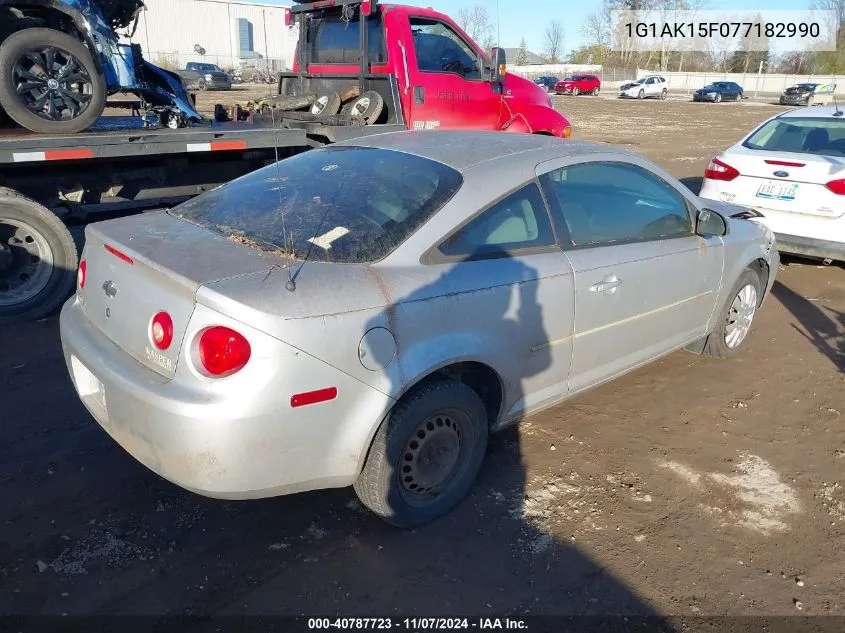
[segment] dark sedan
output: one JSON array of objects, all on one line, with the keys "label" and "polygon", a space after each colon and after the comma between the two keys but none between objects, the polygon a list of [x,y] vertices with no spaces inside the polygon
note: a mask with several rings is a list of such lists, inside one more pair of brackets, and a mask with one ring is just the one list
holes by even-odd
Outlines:
[{"label": "dark sedan", "polygon": [[534,83],[542,87],[547,91],[551,91],[559,80],[556,76],[542,76],[534,80]]},{"label": "dark sedan", "polygon": [[743,99],[743,88],[738,84],[734,82],[714,82],[696,91],[693,95],[693,100],[697,102],[701,101],[718,103],[722,101],[739,101]]}]

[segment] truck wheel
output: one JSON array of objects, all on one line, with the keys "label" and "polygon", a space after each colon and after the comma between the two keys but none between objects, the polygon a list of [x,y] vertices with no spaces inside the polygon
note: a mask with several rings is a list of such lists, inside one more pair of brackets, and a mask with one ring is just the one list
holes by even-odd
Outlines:
[{"label": "truck wheel", "polygon": [[375,436],[364,467],[354,485],[355,492],[364,505],[387,522],[398,527],[407,528],[424,524],[449,512],[466,496],[479,472],[485,455],[489,431],[485,406],[474,391],[462,383],[449,379],[441,379],[422,385],[402,398],[385,420]]},{"label": "truck wheel", "polygon": [[341,107],[341,99],[339,94],[335,91],[332,91],[318,96],[316,100],[311,107],[311,114],[318,115],[334,115],[338,113]]},{"label": "truck wheel", "polygon": [[78,263],[77,249],[70,232],[55,214],[32,200],[8,188],[0,188],[0,325],[7,325],[35,320],[48,315],[60,306],[74,288]]},{"label": "truck wheel", "polygon": [[52,29],[32,28],[20,31],[7,38],[0,47],[0,103],[12,119],[22,126],[34,132],[52,134],[69,134],[83,131],[92,126],[103,112],[106,102],[106,87],[104,78],[100,75],[86,46],[67,34]]},{"label": "truck wheel", "polygon": [[384,109],[384,102],[383,98],[378,92],[372,91],[367,91],[348,103],[343,109],[343,113],[362,118],[368,125],[376,122],[381,115]]}]

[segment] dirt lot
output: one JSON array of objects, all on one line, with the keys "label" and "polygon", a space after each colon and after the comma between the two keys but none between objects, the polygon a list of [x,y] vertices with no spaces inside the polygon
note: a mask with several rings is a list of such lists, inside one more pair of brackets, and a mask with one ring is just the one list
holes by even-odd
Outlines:
[{"label": "dirt lot", "polygon": [[[470,498],[450,516],[413,533],[394,530],[364,512],[349,489],[243,503],[212,501],[179,490],[136,463],[103,433],[76,400],[62,362],[56,318],[0,332],[0,400],[2,407],[0,458],[0,613],[33,614],[504,614],[582,614],[739,615],[845,614],[845,269],[791,262],[781,268],[773,296],[762,309],[744,353],[725,363],[680,353],[528,420],[519,430],[496,437],[481,478]],[[655,159],[694,187],[710,156],[778,108],[763,105],[620,101],[579,96],[557,100],[573,122],[576,137],[622,144]]]}]

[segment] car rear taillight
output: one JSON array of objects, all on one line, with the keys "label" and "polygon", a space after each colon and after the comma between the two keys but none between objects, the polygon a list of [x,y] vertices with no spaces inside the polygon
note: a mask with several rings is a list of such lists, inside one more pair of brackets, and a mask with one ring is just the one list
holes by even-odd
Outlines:
[{"label": "car rear taillight", "polygon": [[235,373],[244,367],[250,359],[251,353],[251,348],[246,338],[237,332],[229,328],[221,326],[215,326],[204,331],[200,337],[198,347],[199,361],[205,371],[213,377],[224,377]]},{"label": "car rear taillight", "polygon": [[79,264],[78,273],[78,283],[79,289],[84,289],[87,275],[87,261],[83,259]]},{"label": "car rear taillight", "polygon": [[172,319],[168,313],[163,311],[156,314],[152,319],[150,329],[150,335],[153,343],[158,349],[163,350],[168,349],[172,342],[174,332]]},{"label": "car rear taillight", "polygon": [[835,194],[840,195],[845,195],[845,179],[839,179],[828,182],[825,186],[831,191]]},{"label": "car rear taillight", "polygon": [[716,158],[713,157],[705,171],[704,178],[713,180],[724,181],[731,181],[741,175],[738,170]]}]

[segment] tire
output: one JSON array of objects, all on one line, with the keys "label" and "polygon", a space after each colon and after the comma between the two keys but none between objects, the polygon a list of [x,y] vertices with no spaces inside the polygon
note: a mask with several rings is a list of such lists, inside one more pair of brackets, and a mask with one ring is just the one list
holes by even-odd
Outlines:
[{"label": "tire", "polygon": [[364,119],[365,123],[369,125],[377,122],[384,109],[384,101],[381,95],[374,91],[366,91],[351,101],[344,107],[343,112],[345,114],[357,115]]},{"label": "tire", "polygon": [[[741,275],[731,291],[725,304],[719,312],[716,328],[707,338],[704,348],[703,353],[716,358],[725,359],[737,354],[745,341],[752,325],[754,316],[759,305],[762,292],[761,287],[761,281],[757,273],[750,269],[746,269]],[[744,291],[749,286],[753,288],[754,307],[747,319],[747,326],[740,339],[733,344],[728,344],[729,320],[736,320],[737,313],[735,303],[739,298],[740,293]]]},{"label": "tire", "polygon": [[578,87],[576,85],[574,88],[573,86],[572,95],[574,96],[578,96],[580,93],[580,91]]},{"label": "tire", "polygon": [[0,187],[0,247],[4,247],[0,254],[0,326],[27,322],[43,318],[57,309],[71,293],[75,286],[78,265],[77,247],[69,231],[56,215],[36,202],[10,189]]},{"label": "tire", "polygon": [[742,101],[743,99],[744,93],[740,92],[738,92],[735,100],[738,102]]},{"label": "tire", "polygon": [[638,94],[637,97],[637,98],[641,100],[645,98],[645,93],[643,89],[641,89]]},{"label": "tire", "polygon": [[714,103],[720,103],[722,99],[721,94],[717,92],[714,98]]},{"label": "tire", "polygon": [[208,89],[206,81],[204,78],[199,78],[197,84],[199,90],[201,91],[205,91]]},{"label": "tire", "polygon": [[600,88],[599,87],[595,87],[592,92],[593,97],[594,96],[598,96],[600,92]]},{"label": "tire", "polygon": [[[53,29],[33,28],[20,31],[7,38],[0,47],[0,104],[10,117],[20,125],[34,132],[50,134],[69,134],[81,132],[91,127],[102,114],[106,104],[106,87],[104,78],[97,70],[90,53],[86,46],[71,36]],[[39,116],[28,107],[22,96],[18,94],[16,82],[13,75],[15,66],[28,51],[51,48],[60,50],[53,63],[67,65],[60,60],[74,59],[80,70],[74,75],[87,78],[82,92],[85,96],[86,103],[82,103],[73,98],[68,99],[79,111],[75,116],[66,104],[58,108],[60,119],[52,119]],[[57,83],[55,89],[49,88],[45,82],[43,92],[36,96],[37,87],[25,95],[34,105],[46,95],[61,99],[62,83]],[[79,95],[79,91],[64,90],[64,94]],[[40,71],[37,76],[41,77],[46,74]],[[70,114],[70,118],[64,118],[64,113]],[[42,111],[46,106],[46,100],[42,105]]]},{"label": "tire", "polygon": [[660,94],[660,100],[665,100],[667,97],[668,91],[665,89],[663,89]]},{"label": "tire", "polygon": [[311,114],[318,115],[335,115],[340,111],[341,105],[341,96],[335,91],[330,92],[318,95],[317,99],[313,104],[310,109]]},{"label": "tire", "polygon": [[783,97],[780,97],[779,100],[779,105],[785,105],[785,101]]},{"label": "tire", "polygon": [[[486,408],[474,391],[462,383],[449,379],[438,379],[414,389],[401,399],[382,424],[373,441],[363,469],[354,485],[354,490],[363,504],[388,523],[401,528],[409,528],[427,523],[447,513],[460,503],[470,490],[480,470],[486,451],[489,430]],[[431,483],[424,470],[418,470],[419,454],[425,450],[427,438],[439,438],[458,443],[457,453],[450,453],[456,460],[446,478],[445,487],[431,496],[420,492],[422,485]],[[417,485],[417,492],[409,489]]]}]

